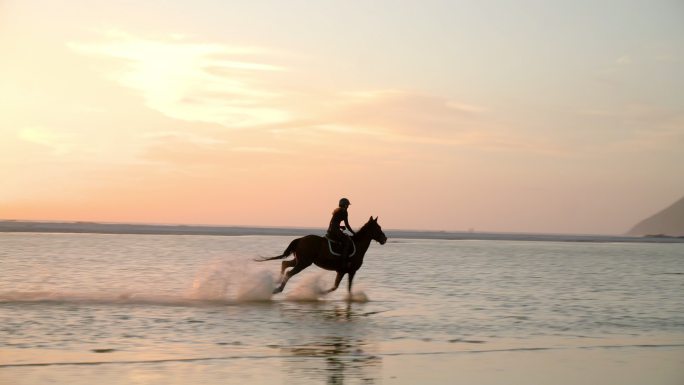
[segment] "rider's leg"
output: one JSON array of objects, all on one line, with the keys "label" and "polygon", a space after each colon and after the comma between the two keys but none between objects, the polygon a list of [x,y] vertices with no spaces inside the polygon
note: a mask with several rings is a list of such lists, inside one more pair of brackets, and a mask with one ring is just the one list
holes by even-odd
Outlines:
[{"label": "rider's leg", "polygon": [[349,266],[351,261],[349,256],[352,242],[350,238],[346,237],[345,236],[343,249],[341,257],[342,261],[343,261]]}]

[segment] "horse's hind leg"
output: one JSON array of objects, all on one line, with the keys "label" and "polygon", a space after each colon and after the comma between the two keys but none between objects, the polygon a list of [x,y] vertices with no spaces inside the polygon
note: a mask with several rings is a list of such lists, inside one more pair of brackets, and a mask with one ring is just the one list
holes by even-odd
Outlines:
[{"label": "horse's hind leg", "polygon": [[280,277],[278,282],[282,282],[283,279],[285,274],[285,270],[290,267],[293,267],[297,265],[296,259],[292,259],[294,260],[287,260],[282,262],[281,266],[281,270]]},{"label": "horse's hind leg", "polygon": [[307,264],[299,263],[292,269],[285,274],[280,284],[280,286],[273,290],[273,294],[274,294],[282,292],[287,282],[290,278],[304,269],[310,265],[311,265],[311,261]]}]

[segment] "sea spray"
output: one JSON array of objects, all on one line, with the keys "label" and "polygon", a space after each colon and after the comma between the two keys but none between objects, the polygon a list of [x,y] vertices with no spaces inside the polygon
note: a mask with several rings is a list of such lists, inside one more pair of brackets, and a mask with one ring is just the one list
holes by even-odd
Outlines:
[{"label": "sea spray", "polygon": [[304,277],[291,291],[286,294],[286,299],[293,301],[317,301],[321,297],[327,294],[327,292],[323,285],[322,279],[325,273],[318,273]]},{"label": "sea spray", "polygon": [[350,294],[347,294],[345,298],[346,301],[351,302],[359,302],[364,303],[370,301],[369,297],[368,297],[364,291],[354,291]]},{"label": "sea spray", "polygon": [[332,286],[332,282],[327,283],[325,278],[329,276],[326,272],[322,271],[314,274],[306,275],[285,295],[285,299],[289,301],[319,301],[326,297],[335,293],[340,293],[336,297],[343,293],[344,300],[350,302],[369,302],[370,300],[366,293],[362,290],[354,290],[351,295],[347,293],[347,289],[346,285],[340,285],[336,292],[330,293],[327,291]]},{"label": "sea spray", "polygon": [[199,270],[194,280],[189,296],[194,299],[209,300],[263,301],[270,300],[275,284],[273,274],[268,271],[251,266],[245,261],[216,260]]},{"label": "sea spray", "polygon": [[226,299],[230,285],[232,273],[234,266],[223,260],[216,260],[205,266],[198,271],[193,282],[189,297],[194,299],[211,300],[221,300]]},{"label": "sea spray", "polygon": [[271,272],[264,270],[256,270],[258,271],[249,272],[242,278],[239,284],[237,292],[237,300],[242,302],[255,301],[266,301],[270,300],[273,294],[272,293],[275,287],[275,281]]}]

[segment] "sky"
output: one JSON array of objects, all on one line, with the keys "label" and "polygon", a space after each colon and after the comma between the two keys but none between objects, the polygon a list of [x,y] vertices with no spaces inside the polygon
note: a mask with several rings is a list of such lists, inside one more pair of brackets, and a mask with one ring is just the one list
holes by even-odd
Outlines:
[{"label": "sky", "polygon": [[359,228],[372,214],[387,229],[604,234],[618,234],[684,196],[684,3],[680,1],[358,1],[72,1],[0,0],[0,219],[52,220],[302,227],[325,227],[340,197],[350,198],[350,224]]}]

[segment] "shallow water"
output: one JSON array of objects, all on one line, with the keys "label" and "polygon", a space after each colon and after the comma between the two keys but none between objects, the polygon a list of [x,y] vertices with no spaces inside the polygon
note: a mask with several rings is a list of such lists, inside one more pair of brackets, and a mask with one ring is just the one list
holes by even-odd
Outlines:
[{"label": "shallow water", "polygon": [[[684,244],[586,243],[487,241],[391,240],[385,245],[373,243],[354,282],[354,296],[348,302],[345,279],[336,293],[320,297],[320,290],[331,286],[335,274],[313,266],[291,279],[283,294],[270,295],[281,261],[254,263],[253,258],[280,254],[292,237],[266,236],[179,236],[0,233],[0,383],[165,383],[398,383],[412,383],[424,377],[435,383],[449,383],[455,366],[471,375],[461,380],[496,383],[514,383],[509,375],[525,364],[555,357],[570,363],[574,352],[580,368],[594,365],[599,377],[615,372],[624,373],[635,362],[653,364],[652,383],[682,383],[684,362]],[[495,361],[502,376],[496,378],[497,369],[484,370]],[[536,383],[520,371],[521,383]],[[476,368],[485,377],[473,377]]]}]

